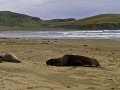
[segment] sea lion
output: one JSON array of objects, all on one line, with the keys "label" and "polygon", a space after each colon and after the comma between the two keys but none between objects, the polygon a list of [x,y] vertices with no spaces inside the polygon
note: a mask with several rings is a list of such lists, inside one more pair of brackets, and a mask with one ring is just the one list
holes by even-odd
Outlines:
[{"label": "sea lion", "polygon": [[14,54],[8,53],[7,54],[1,55],[0,56],[0,62],[4,61],[9,62],[20,63],[21,62]]},{"label": "sea lion", "polygon": [[0,58],[0,63],[2,63],[2,60]]},{"label": "sea lion", "polygon": [[101,67],[101,66],[97,60],[93,58],[88,57],[79,55],[64,55],[64,56],[59,58],[49,59],[46,63],[47,65],[56,66],[78,66],[91,67]]}]

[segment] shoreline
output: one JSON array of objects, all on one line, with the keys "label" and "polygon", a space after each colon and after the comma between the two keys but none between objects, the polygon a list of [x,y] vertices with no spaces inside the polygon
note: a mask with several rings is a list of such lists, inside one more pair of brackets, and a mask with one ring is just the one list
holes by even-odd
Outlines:
[{"label": "shoreline", "polygon": [[[41,40],[45,40],[43,39],[48,40],[109,40],[114,41],[115,40],[120,40],[120,38],[71,38],[73,37],[69,38],[70,37],[66,38],[67,37],[59,38],[51,38],[47,37],[49,38],[45,37],[46,38],[42,37],[44,38],[40,37],[0,37],[0,39],[28,39],[33,40],[31,39],[35,39],[39,40],[37,39]],[[119,42],[120,41],[118,41],[118,42]]]},{"label": "shoreline", "polygon": [[92,30],[94,31],[11,31],[1,32],[0,35],[1,38],[35,38],[39,39],[37,38],[46,39],[50,39],[48,38],[53,39],[118,39],[116,40],[120,41],[120,30],[116,31],[117,30],[104,30],[98,31]]}]

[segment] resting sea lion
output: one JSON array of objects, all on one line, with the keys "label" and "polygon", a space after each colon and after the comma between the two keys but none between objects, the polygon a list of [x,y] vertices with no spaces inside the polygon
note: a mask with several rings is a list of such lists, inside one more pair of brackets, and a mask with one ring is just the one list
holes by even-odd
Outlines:
[{"label": "resting sea lion", "polygon": [[58,66],[78,66],[91,67],[101,67],[101,66],[97,60],[96,59],[83,56],[79,55],[64,55],[63,57],[59,58],[51,59],[46,62],[47,65]]},{"label": "resting sea lion", "polygon": [[0,62],[4,61],[9,62],[20,63],[22,61],[18,61],[20,60],[13,54],[9,53],[8,54],[0,55]]}]

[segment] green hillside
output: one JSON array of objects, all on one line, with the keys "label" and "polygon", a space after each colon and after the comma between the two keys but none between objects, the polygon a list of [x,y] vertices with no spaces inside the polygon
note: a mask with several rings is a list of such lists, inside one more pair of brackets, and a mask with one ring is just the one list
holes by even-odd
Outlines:
[{"label": "green hillside", "polygon": [[74,18],[62,19],[57,19],[47,20],[43,20],[37,17],[29,16],[30,15],[21,14],[9,11],[0,11],[0,31],[3,30],[45,30],[45,28],[50,28],[48,29],[53,28],[55,28],[51,26],[56,25],[58,25],[63,22],[76,20]]},{"label": "green hillside", "polygon": [[40,24],[38,23],[42,20],[37,17],[34,17],[22,14],[20,14],[8,11],[0,11],[0,26],[7,26],[11,27],[16,26],[36,26]]},{"label": "green hillside", "polygon": [[98,15],[82,19],[80,19],[75,21],[65,22],[58,25],[52,26],[55,27],[60,27],[72,29],[85,29],[86,31],[86,29],[90,30],[93,29],[91,30],[106,29],[120,29],[120,14],[100,14],[102,15]]},{"label": "green hillside", "polygon": [[95,30],[112,29],[120,29],[120,14],[103,14],[90,17],[82,19],[77,20],[73,18],[63,19],[57,19],[47,20],[43,20],[37,17],[34,17],[22,14],[12,12],[8,11],[0,11],[0,30],[11,30],[15,29],[15,30],[19,29],[17,30],[27,30],[25,29],[31,30],[29,29],[34,30],[40,30],[42,28],[48,28],[46,29],[55,28],[57,30],[58,28],[69,29],[87,30]]}]

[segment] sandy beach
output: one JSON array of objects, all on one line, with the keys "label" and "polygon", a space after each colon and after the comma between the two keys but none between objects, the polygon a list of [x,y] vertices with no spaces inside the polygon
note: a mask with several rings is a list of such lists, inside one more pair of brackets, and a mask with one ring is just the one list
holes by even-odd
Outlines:
[{"label": "sandy beach", "polygon": [[[14,63],[6,62],[0,63],[0,90],[120,90],[120,42],[118,42],[111,40],[97,40],[75,39],[71,40],[67,39],[23,39],[15,38],[17,39],[12,39],[2,38],[4,39],[0,39],[0,54],[9,53],[7,52],[12,53],[16,55],[21,61],[21,63]],[[82,55],[94,58],[98,60],[102,67],[103,68],[87,67],[65,67],[47,66],[46,63],[47,60],[53,58],[61,57],[66,54],[81,55]]]}]

